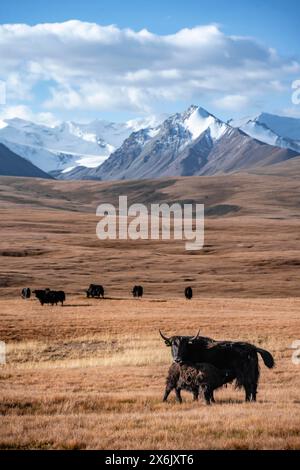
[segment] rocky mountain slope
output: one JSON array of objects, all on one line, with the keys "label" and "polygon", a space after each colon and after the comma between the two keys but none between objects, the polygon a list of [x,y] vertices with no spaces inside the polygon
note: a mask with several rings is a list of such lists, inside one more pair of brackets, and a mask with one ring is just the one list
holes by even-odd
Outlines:
[{"label": "rocky mountain slope", "polygon": [[242,131],[223,122],[202,108],[192,105],[185,113],[178,113],[165,120],[161,125],[154,128],[143,129],[130,135],[119,149],[117,149],[100,167],[84,171],[80,178],[96,178],[105,180],[157,178],[164,176],[179,176],[212,175],[237,172],[281,162],[297,156],[297,152],[267,144],[252,138]]},{"label": "rocky mountain slope", "polygon": [[7,176],[14,176],[31,177],[51,179],[51,176],[44,172],[27,160],[14,153],[4,145],[0,143],[0,175]]}]

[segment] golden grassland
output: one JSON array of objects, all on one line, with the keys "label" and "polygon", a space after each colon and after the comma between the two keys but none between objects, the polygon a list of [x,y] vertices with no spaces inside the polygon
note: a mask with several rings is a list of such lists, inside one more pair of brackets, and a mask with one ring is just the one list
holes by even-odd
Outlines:
[{"label": "golden grassland", "polygon": [[[0,366],[0,448],[13,449],[300,449],[300,366],[293,365],[291,343],[300,338],[300,314],[299,277],[300,255],[299,180],[294,173],[290,177],[236,175],[224,177],[181,178],[142,182],[68,182],[33,180],[21,178],[0,178],[0,339],[7,344],[7,364]],[[203,335],[216,338],[249,341],[269,350],[276,358],[276,367],[270,371],[261,362],[261,378],[257,403],[244,403],[244,393],[229,386],[216,393],[217,404],[207,407],[201,402],[193,403],[190,395],[185,392],[183,405],[177,404],[173,395],[167,404],[162,403],[165,378],[172,356],[157,333],[160,327],[167,334],[195,334],[200,327]],[[165,202],[186,201],[205,202],[211,214],[205,219],[205,248],[199,252],[186,252],[182,241],[100,242],[95,235],[96,224],[95,207],[101,202],[114,202],[119,194],[128,194],[131,202]],[[40,306],[37,300],[23,301],[20,297],[21,287],[65,289],[68,301],[64,307]],[[91,282],[104,284],[107,298],[103,301],[84,297],[84,291]],[[142,300],[132,299],[129,292],[134,284],[142,284],[146,293]],[[184,287],[188,285],[194,287],[193,301],[183,299]]]},{"label": "golden grassland", "polygon": [[[299,390],[300,384],[299,367],[292,363],[291,343],[300,336],[299,308],[300,299],[207,299],[187,301],[180,298],[164,301],[157,299],[92,300],[77,296],[68,298],[65,307],[41,307],[36,300],[4,299],[0,301],[1,317],[1,338],[7,342],[7,364],[0,369],[1,411],[0,448],[39,449],[86,449],[90,448],[109,449],[300,449],[300,407]],[[216,392],[217,403],[209,407],[201,402],[193,404],[191,394],[184,393],[184,405],[176,404],[174,396],[170,396],[168,404],[162,403],[166,372],[171,361],[170,351],[159,337],[158,329],[163,328],[167,334],[179,332],[193,335],[199,326],[205,335],[221,339],[226,338],[247,340],[270,350],[276,358],[276,369],[269,370],[261,363],[261,378],[257,403],[243,403],[244,394],[230,386]]]},{"label": "golden grassland", "polygon": [[[82,181],[72,182],[0,177],[0,295],[8,297],[19,295],[22,287],[63,289],[72,294],[83,294],[90,283],[101,283],[105,286],[106,295],[116,297],[128,296],[133,284],[143,284],[147,295],[164,299],[181,295],[186,285],[192,285],[196,297],[299,297],[300,237],[300,220],[299,216],[300,186],[297,178],[289,177],[242,175],[229,175],[221,177],[170,178],[152,181],[96,182]],[[129,202],[192,202],[205,203],[208,214],[205,219],[205,245],[202,251],[187,252],[183,241],[144,240],[140,241],[99,241],[96,236],[96,226],[99,219],[95,214],[97,205],[102,202],[118,203],[118,195],[128,195]]]}]

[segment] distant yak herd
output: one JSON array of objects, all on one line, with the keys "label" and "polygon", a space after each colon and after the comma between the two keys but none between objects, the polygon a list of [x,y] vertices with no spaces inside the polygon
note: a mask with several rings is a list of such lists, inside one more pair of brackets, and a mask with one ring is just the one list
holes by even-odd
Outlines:
[{"label": "distant yak herd", "polygon": [[[66,299],[66,295],[64,291],[59,291],[51,290],[48,288],[41,290],[35,290],[31,291],[29,287],[22,289],[21,293],[22,299],[29,299],[31,296],[31,292],[39,300],[42,306],[45,304],[56,305],[60,303],[62,307]],[[102,285],[94,284],[90,284],[89,288],[86,291],[87,298],[100,298],[104,299],[104,288]],[[142,298],[144,294],[144,290],[143,286],[139,285],[135,285],[130,293],[136,298]],[[187,300],[191,300],[193,296],[193,292],[191,287],[185,287],[184,294]]]}]

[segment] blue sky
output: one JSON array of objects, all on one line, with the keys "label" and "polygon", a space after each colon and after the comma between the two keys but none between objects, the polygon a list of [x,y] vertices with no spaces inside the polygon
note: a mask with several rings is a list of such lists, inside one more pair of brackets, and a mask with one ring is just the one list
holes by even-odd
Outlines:
[{"label": "blue sky", "polygon": [[205,1],[197,0],[174,1],[168,0],[153,0],[149,1],[133,0],[126,1],[118,0],[51,0],[51,2],[43,0],[2,0],[0,8],[0,23],[26,23],[31,25],[44,22],[59,22],[71,19],[79,19],[105,25],[116,24],[121,28],[129,27],[135,29],[146,28],[155,33],[162,34],[169,34],[185,27],[192,27],[200,24],[217,23],[221,24],[225,32],[231,34],[253,36],[284,52],[291,54],[299,54],[299,28],[300,4],[298,0],[245,0],[209,0]]},{"label": "blue sky", "polygon": [[[291,82],[300,78],[299,26],[300,6],[299,1],[259,0],[246,1],[228,0],[143,1],[90,1],[73,1],[2,0],[0,7],[0,25],[24,23],[33,27],[22,30],[16,27],[0,31],[0,53],[5,59],[0,78],[7,83],[7,109],[1,107],[2,117],[11,117],[13,113],[43,120],[66,119],[88,120],[96,117],[120,120],[143,114],[180,111],[192,102],[203,106],[224,119],[257,113],[262,110],[291,115],[300,115],[300,108],[291,103]],[[35,29],[35,24],[60,23],[62,27]],[[89,36],[89,23],[96,23],[100,28]],[[150,38],[136,33],[144,29],[153,34]],[[100,29],[114,24],[115,30]],[[64,23],[70,20],[79,20],[72,24]]]}]

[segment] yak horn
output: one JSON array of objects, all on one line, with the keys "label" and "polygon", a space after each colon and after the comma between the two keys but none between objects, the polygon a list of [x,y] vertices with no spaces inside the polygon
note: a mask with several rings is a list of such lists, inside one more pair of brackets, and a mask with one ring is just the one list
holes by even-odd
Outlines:
[{"label": "yak horn", "polygon": [[197,332],[196,336],[192,337],[191,340],[192,341],[196,340],[198,337],[201,329],[199,329],[198,334]]},{"label": "yak horn", "polygon": [[159,332],[164,341],[168,342],[169,343],[170,343],[170,339],[165,336],[162,334],[161,330],[159,330]]}]

